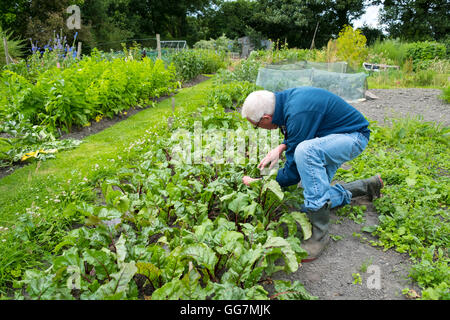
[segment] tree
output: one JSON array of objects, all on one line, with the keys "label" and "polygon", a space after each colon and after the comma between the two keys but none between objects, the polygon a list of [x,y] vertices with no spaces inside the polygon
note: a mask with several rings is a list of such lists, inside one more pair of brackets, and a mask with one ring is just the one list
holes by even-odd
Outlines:
[{"label": "tree", "polygon": [[11,30],[15,36],[21,36],[25,33],[26,27],[26,14],[28,11],[31,3],[27,0],[0,0],[0,27],[6,30]]},{"label": "tree", "polygon": [[272,39],[287,39],[289,46],[295,46],[303,48],[309,48],[311,44],[317,24],[318,24],[318,31],[314,41],[317,48],[325,46],[330,38],[335,37],[341,28],[363,14],[364,10],[364,0],[343,0],[345,1],[333,0],[311,1],[305,0],[262,0],[258,2],[258,9],[254,19],[258,22],[254,29],[261,31]]},{"label": "tree", "polygon": [[361,64],[366,58],[368,53],[368,49],[366,45],[367,40],[364,35],[362,35],[359,29],[355,30],[350,26],[345,26],[340,32],[336,42],[337,56],[348,63],[350,67],[356,70],[361,66]]},{"label": "tree", "polygon": [[390,36],[394,38],[399,38],[405,40],[443,40],[450,32],[450,26],[448,19],[450,12],[450,2],[447,0],[375,0],[373,4],[384,4],[380,13],[381,23],[387,25],[387,30]]},{"label": "tree", "polygon": [[369,46],[373,44],[378,40],[383,41],[381,40],[385,39],[385,35],[383,33],[380,29],[374,28],[365,24],[362,27],[358,28],[365,37],[366,37],[367,41],[367,45]]}]

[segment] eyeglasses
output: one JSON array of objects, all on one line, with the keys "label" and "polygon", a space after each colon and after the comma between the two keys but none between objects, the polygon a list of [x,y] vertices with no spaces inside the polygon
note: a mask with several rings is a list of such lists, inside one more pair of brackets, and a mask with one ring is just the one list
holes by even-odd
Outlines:
[{"label": "eyeglasses", "polygon": [[262,116],[256,125],[254,125],[254,128],[257,129],[260,123],[263,118]]}]

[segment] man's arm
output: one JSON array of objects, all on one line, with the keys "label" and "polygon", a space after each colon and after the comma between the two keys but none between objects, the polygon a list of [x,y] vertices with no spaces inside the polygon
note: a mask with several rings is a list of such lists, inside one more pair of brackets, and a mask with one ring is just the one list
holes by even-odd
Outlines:
[{"label": "man's arm", "polygon": [[[281,144],[269,152],[266,156],[260,163],[258,166],[259,169],[263,169],[267,164],[270,164],[269,169],[271,169],[277,162],[281,155],[287,148],[286,144]],[[259,178],[252,178],[249,176],[244,176],[242,180],[244,181],[242,182],[248,186],[249,186],[250,183],[254,181],[259,180]]]},{"label": "man's arm", "polygon": [[263,169],[267,164],[270,164],[269,169],[270,169],[276,164],[280,157],[283,152],[287,149],[287,145],[285,144],[281,144],[275,148],[268,153],[265,158],[264,157],[258,166],[259,169]]}]

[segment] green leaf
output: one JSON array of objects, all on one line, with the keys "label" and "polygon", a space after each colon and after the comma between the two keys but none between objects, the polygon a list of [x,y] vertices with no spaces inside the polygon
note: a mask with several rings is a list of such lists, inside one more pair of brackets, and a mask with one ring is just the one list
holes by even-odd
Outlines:
[{"label": "green leaf", "polygon": [[315,300],[319,298],[308,293],[304,287],[300,282],[296,281],[292,283],[290,281],[278,280],[274,280],[275,294],[271,296],[271,299],[284,300]]},{"label": "green leaf", "polygon": [[103,250],[87,249],[83,252],[83,258],[88,264],[92,265],[95,269],[96,278],[100,280],[104,280],[111,274],[118,271],[115,262],[115,258],[113,253],[109,250],[104,248]]},{"label": "green leaf", "polygon": [[131,201],[130,200],[128,197],[124,195],[118,198],[114,201],[115,206],[120,212],[124,213],[128,211],[129,210]]},{"label": "green leaf", "polygon": [[17,281],[17,283],[26,285],[26,290],[30,297],[35,300],[39,299],[44,300],[55,300],[59,299],[68,300],[74,299],[70,293],[70,289],[66,287],[57,287],[53,281],[53,274],[41,271],[35,270],[26,270],[22,281]]},{"label": "green leaf", "polygon": [[192,257],[197,263],[199,267],[204,267],[208,269],[213,276],[214,272],[214,268],[218,261],[218,259],[214,251],[203,243],[199,243],[195,244],[191,244],[183,249],[183,254],[187,256]]},{"label": "green leaf", "polygon": [[178,279],[175,279],[163,285],[162,287],[155,290],[152,295],[152,300],[179,300],[183,293],[182,286],[182,281]]},{"label": "green leaf", "polygon": [[244,210],[244,207],[246,207],[248,203],[249,197],[248,195],[243,193],[239,192],[234,200],[232,201],[228,204],[228,208],[232,211],[236,213],[238,213]]},{"label": "green leaf", "polygon": [[254,201],[252,201],[251,204],[243,208],[244,216],[244,218],[248,218],[250,216],[254,216],[256,211],[256,209],[258,205],[258,203]]},{"label": "green leaf", "polygon": [[406,179],[405,177],[405,181],[409,187],[413,187],[416,183],[416,179],[414,178],[407,177]]},{"label": "green leaf", "polygon": [[282,201],[284,197],[284,193],[276,180],[271,180],[263,185],[263,194],[268,189],[274,193],[280,201]]},{"label": "green leaf", "polygon": [[379,225],[374,225],[370,226],[366,226],[361,228],[361,231],[371,233],[377,230],[378,226]]},{"label": "green leaf", "polygon": [[122,233],[118,241],[116,241],[115,246],[116,250],[117,264],[118,264],[120,268],[121,266],[124,262],[127,255],[127,249],[125,245],[126,240],[123,234]]},{"label": "green leaf", "polygon": [[111,299],[121,299],[125,298],[129,287],[129,283],[138,270],[133,260],[132,262],[122,264],[122,268],[118,272],[111,275],[112,280],[100,286],[97,290],[93,295],[88,298],[96,300]]},{"label": "green leaf", "polygon": [[213,290],[214,294],[212,298],[214,300],[245,300],[246,298],[246,294],[245,290],[231,283],[227,283],[221,284],[217,283],[213,283]]},{"label": "green leaf", "polygon": [[221,240],[221,247],[217,247],[216,250],[221,254],[226,254],[230,252],[234,252],[236,255],[240,255],[240,251],[243,246],[244,242],[244,236],[242,233],[235,231],[226,231],[222,233]]},{"label": "green leaf", "polygon": [[147,277],[153,285],[163,272],[157,267],[154,264],[146,262],[137,262],[136,265],[137,269],[136,273],[141,274]]},{"label": "green leaf", "polygon": [[191,269],[181,280],[181,299],[188,300],[205,300],[207,294],[207,290],[206,290],[200,285],[199,281],[201,277],[199,273],[195,269]]},{"label": "green leaf", "polygon": [[301,212],[291,212],[290,214],[295,221],[299,224],[303,233],[303,239],[305,240],[309,239],[312,235],[312,226],[306,214]]},{"label": "green leaf", "polygon": [[112,206],[114,206],[116,199],[121,197],[123,194],[122,192],[118,190],[114,190],[111,185],[108,185],[106,190],[105,201],[108,204]]},{"label": "green leaf", "polygon": [[[283,254],[283,258],[285,262],[285,270],[288,272],[295,272],[298,268],[298,264],[297,259],[295,253],[292,249],[290,244],[283,238],[279,237],[275,237],[269,236],[266,242],[262,247],[268,251],[268,255],[272,249],[276,249],[279,248]],[[273,252],[276,253],[276,250]]]},{"label": "green leaf", "polygon": [[[222,277],[222,282],[227,283],[231,283],[235,285],[239,285],[247,280],[251,275],[254,267],[256,267],[255,264],[263,255],[264,250],[260,245],[259,247],[246,251],[236,259],[236,258],[230,260],[229,265],[230,266],[228,270]],[[252,275],[255,276],[255,274]]]},{"label": "green leaf", "polygon": [[176,279],[180,277],[182,275],[185,268],[185,264],[182,259],[182,257],[180,253],[181,251],[181,247],[178,247],[173,250],[172,250],[170,254],[166,259],[165,267],[162,270],[163,275],[163,279],[166,281],[171,281],[172,279]]}]

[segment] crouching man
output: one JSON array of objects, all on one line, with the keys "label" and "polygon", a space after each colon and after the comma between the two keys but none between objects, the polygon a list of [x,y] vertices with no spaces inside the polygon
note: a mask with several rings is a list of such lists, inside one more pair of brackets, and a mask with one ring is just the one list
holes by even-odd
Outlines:
[{"label": "crouching man", "polygon": [[[355,158],[364,150],[368,143],[370,136],[369,123],[360,112],[338,96],[323,89],[311,87],[300,87],[273,93],[266,90],[255,91],[246,98],[241,112],[243,117],[256,127],[270,130],[280,128],[285,137],[283,143],[268,153],[258,166],[261,169],[268,165],[271,167],[276,164],[281,154],[285,152],[286,161],[284,167],[278,171],[276,181],[283,187],[293,185],[301,182],[304,192],[304,202],[302,211],[306,213],[312,223],[312,237],[301,245],[308,253],[308,258],[302,262],[312,261],[317,258],[329,242],[328,228],[330,217],[330,209],[350,203],[352,197],[367,195],[371,200],[375,197],[379,197],[383,183],[381,177],[377,175],[367,179],[355,181],[350,183],[330,185],[331,181],[337,170],[342,164]],[[245,175],[242,182],[248,185],[255,179]]]}]

